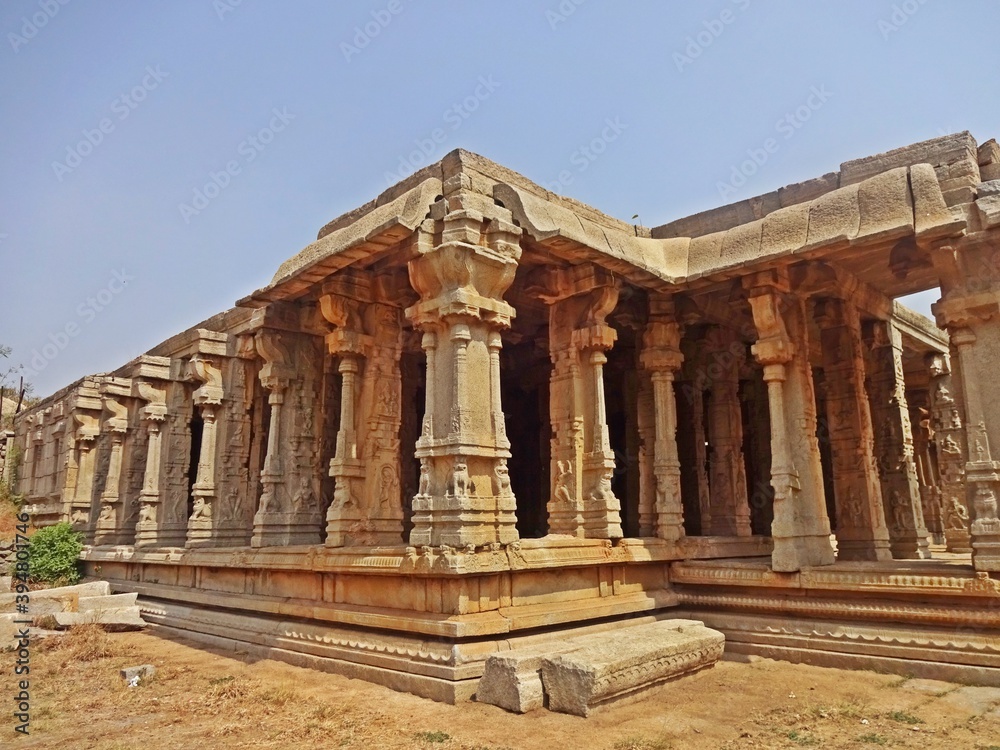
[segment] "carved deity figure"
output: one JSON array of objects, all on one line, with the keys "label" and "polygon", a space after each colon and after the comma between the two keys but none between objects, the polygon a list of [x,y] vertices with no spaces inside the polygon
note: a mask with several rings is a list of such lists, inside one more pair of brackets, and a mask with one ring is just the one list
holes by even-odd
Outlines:
[{"label": "carved deity figure", "polygon": [[395,470],[390,466],[387,465],[382,467],[380,474],[379,506],[383,509],[390,508],[398,492],[398,481]]},{"label": "carved deity figure", "polygon": [[574,476],[573,471],[573,461],[566,460],[557,462],[558,473],[556,482],[555,495],[556,501],[562,504],[572,504],[572,496],[570,488]]},{"label": "carved deity figure", "polygon": [[968,512],[963,503],[962,504],[956,496],[950,496],[946,517],[946,527],[951,530],[956,530],[967,531],[969,518]]},{"label": "carved deity figure", "polygon": [[311,482],[309,477],[305,475],[300,475],[298,488],[292,500],[293,508],[296,512],[306,512],[315,509],[316,504]]}]

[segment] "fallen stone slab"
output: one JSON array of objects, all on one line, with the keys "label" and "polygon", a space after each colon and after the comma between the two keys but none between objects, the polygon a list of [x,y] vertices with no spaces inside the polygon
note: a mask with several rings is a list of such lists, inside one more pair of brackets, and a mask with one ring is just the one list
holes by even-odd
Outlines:
[{"label": "fallen stone slab", "polygon": [[129,593],[115,594],[104,596],[80,597],[78,611],[85,612],[103,609],[118,609],[136,606],[138,593],[134,592]]},{"label": "fallen stone slab", "polygon": [[56,613],[51,616],[56,626],[62,628],[85,624],[101,624],[105,629],[120,630],[143,628],[146,624],[141,617],[138,607],[126,607],[120,608],[95,610],[84,612],[66,612]]},{"label": "fallen stone slab", "polygon": [[936,696],[941,696],[956,689],[956,685],[945,681],[930,679],[909,679],[899,687],[900,689],[926,693]]},{"label": "fallen stone slab", "polygon": [[483,676],[480,680],[475,695],[477,701],[497,706],[516,713],[523,713],[544,707],[544,692],[541,677],[541,663],[552,647],[548,645],[547,649],[518,650],[491,655],[487,658]]},{"label": "fallen stone slab", "polygon": [[1000,688],[972,686],[964,686],[950,692],[938,699],[977,716],[985,713],[995,706],[1000,706]]},{"label": "fallen stone slab", "polygon": [[673,678],[715,663],[722,656],[725,640],[722,633],[705,627],[701,622],[686,620],[667,620],[600,633],[601,638],[582,647],[543,660],[541,670],[542,681],[550,710],[586,717],[597,707],[633,695]]},{"label": "fallen stone slab", "polygon": [[130,682],[137,677],[141,680],[146,679],[154,675],[156,671],[155,666],[150,664],[146,664],[120,669],[120,675],[126,682]]},{"label": "fallen stone slab", "polygon": [[[33,590],[28,593],[30,610],[32,614],[42,614],[61,611],[76,611],[80,597],[110,596],[110,584],[105,581],[95,581],[70,586]],[[17,603],[17,593],[0,593],[0,613],[16,611]]]},{"label": "fallen stone slab", "polygon": [[476,701],[494,705],[516,713],[523,713],[544,707],[544,690],[541,675],[541,667],[545,658],[569,652],[592,643],[606,643],[607,633],[599,632],[538,643],[490,655],[485,662],[484,673],[477,686]]}]

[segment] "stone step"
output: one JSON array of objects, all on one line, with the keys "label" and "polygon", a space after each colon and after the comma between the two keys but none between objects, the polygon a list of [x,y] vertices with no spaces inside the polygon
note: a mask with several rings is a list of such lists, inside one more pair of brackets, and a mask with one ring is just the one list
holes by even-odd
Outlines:
[{"label": "stone step", "polygon": [[78,611],[85,612],[101,609],[118,609],[136,606],[138,593],[132,592],[131,593],[113,594],[105,596],[84,597],[80,597]]},{"label": "stone step", "polygon": [[546,642],[488,656],[476,693],[476,700],[520,713],[542,708],[548,695],[550,709],[585,716],[596,706],[653,686],[671,678],[713,663],[722,656],[724,636],[694,620],[672,619],[638,625],[624,624],[619,628]]}]

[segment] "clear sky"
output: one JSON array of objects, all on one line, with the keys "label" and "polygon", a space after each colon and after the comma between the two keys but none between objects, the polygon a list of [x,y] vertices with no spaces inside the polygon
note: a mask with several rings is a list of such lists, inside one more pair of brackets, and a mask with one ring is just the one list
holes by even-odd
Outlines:
[{"label": "clear sky", "polygon": [[[267,283],[279,264],[314,239],[320,225],[374,197],[391,182],[459,146],[477,152],[616,217],[650,226],[836,170],[842,162],[951,132],[970,130],[980,143],[1000,133],[998,2],[949,0],[718,0],[694,2],[583,0],[510,0],[500,3],[418,0],[278,0],[4,0],[0,7],[0,164],[0,343],[13,346],[12,362],[35,367],[36,394],[44,395],[85,374],[110,370]],[[732,171],[771,137],[779,145],[744,182]],[[933,293],[912,304],[927,312]]]}]

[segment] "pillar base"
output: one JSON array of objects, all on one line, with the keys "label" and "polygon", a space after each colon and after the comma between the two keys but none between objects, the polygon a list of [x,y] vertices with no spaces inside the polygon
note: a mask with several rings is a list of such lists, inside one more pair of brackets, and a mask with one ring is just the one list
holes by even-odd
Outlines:
[{"label": "pillar base", "polygon": [[774,546],[772,554],[771,567],[775,572],[797,572],[803,568],[830,565],[834,564],[835,556],[829,537],[825,535],[818,536],[801,536],[786,538],[773,537]]},{"label": "pillar base", "polygon": [[320,529],[323,521],[319,514],[311,514],[290,512],[258,513],[254,520],[254,530],[251,542],[251,547],[308,545],[319,544],[321,539]]},{"label": "pillar base", "polygon": [[917,540],[895,540],[890,543],[890,547],[893,559],[929,559],[931,556],[927,539],[921,539]]},{"label": "pillar base", "polygon": [[893,559],[889,543],[885,541],[858,539],[842,539],[837,535],[837,559],[841,561],[887,561]]}]

